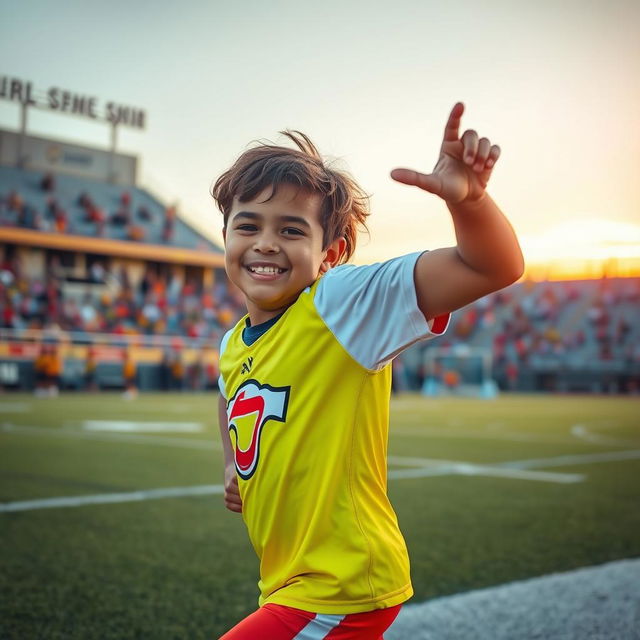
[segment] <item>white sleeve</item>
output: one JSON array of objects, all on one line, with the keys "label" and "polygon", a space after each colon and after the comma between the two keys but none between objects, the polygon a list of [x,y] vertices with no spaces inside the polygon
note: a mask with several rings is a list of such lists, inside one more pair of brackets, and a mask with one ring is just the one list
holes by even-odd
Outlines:
[{"label": "white sleeve", "polygon": [[[219,363],[224,351],[233,331],[233,328],[225,333],[221,341],[219,351]],[[218,384],[219,390],[222,396],[226,399],[226,389],[223,377],[221,371],[218,380]]]},{"label": "white sleeve", "polygon": [[422,251],[385,262],[365,266],[343,265],[333,268],[323,276],[318,285],[315,298],[316,309],[327,326],[349,354],[364,367],[371,370],[379,370],[401,352],[417,341],[429,339],[443,334],[449,325],[450,313],[437,317],[428,324],[418,306],[414,278],[414,267]]}]

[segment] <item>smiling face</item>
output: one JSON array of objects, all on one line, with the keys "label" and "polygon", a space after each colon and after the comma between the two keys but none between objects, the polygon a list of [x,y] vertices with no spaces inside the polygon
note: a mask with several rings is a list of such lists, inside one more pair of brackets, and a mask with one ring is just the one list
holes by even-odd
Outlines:
[{"label": "smiling face", "polygon": [[225,227],[225,268],[230,279],[244,294],[252,326],[264,322],[276,316],[294,303],[301,291],[314,282],[319,276],[337,263],[345,248],[345,238],[339,238],[328,247],[323,249],[323,229],[320,222],[321,195],[312,194],[287,184],[280,184],[274,197],[267,200],[273,191],[270,186],[250,202],[240,202],[235,198]]}]

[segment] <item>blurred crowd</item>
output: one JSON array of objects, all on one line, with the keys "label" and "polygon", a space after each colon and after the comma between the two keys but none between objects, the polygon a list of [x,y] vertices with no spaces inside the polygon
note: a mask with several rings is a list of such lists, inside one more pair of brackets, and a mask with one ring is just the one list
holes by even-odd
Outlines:
[{"label": "blurred crowd", "polygon": [[[605,367],[609,364],[619,365],[628,371],[640,367],[640,328],[638,321],[640,306],[640,279],[634,278],[612,280],[604,278],[600,280],[571,282],[523,282],[485,297],[453,314],[452,326],[443,338],[420,347],[418,356],[409,355],[397,368],[403,368],[403,375],[413,380],[412,386],[422,387],[425,377],[434,373],[424,370],[424,353],[431,348],[456,348],[461,345],[492,349],[492,376],[506,389],[517,389],[523,372],[550,367],[560,370],[569,365],[574,368]],[[438,380],[447,387],[456,386],[455,371],[444,369],[438,373]]]},{"label": "blurred crowd", "polygon": [[[144,205],[133,206],[130,190],[123,190],[120,195],[118,205],[111,211],[107,211],[96,203],[87,191],[80,192],[72,203],[81,209],[82,233],[90,232],[94,237],[109,237],[108,227],[124,229],[126,238],[133,241],[145,241],[150,226],[157,224],[162,225],[161,236],[163,242],[169,243],[173,240],[176,221],[176,208],[172,206],[166,207],[162,216],[158,215]],[[17,226],[36,230],[60,233],[77,233],[73,223],[73,219],[56,195],[56,180],[54,174],[48,173],[41,178],[40,188],[45,196],[45,204],[43,208],[30,203],[18,189],[12,189],[6,193],[0,193],[0,226]]]},{"label": "blurred crowd", "polygon": [[[127,269],[121,268],[117,273],[107,274],[100,262],[92,264],[89,276],[95,284],[104,283],[108,274],[117,282],[117,287],[96,289],[89,286],[80,298],[63,295],[63,280],[55,263],[48,266],[46,277],[32,279],[24,277],[17,261],[5,259],[0,265],[0,320],[2,328],[25,329],[59,328],[64,331],[93,332],[133,335],[164,335],[194,338],[217,338],[246,312],[241,297],[232,291],[224,279],[209,289],[193,279],[182,282],[175,274],[159,276],[149,268],[136,286],[132,285]],[[536,356],[563,359],[568,356],[588,352],[590,357],[604,362],[618,358],[640,361],[640,346],[637,329],[634,335],[634,316],[620,312],[621,306],[640,308],[640,279],[629,279],[627,286],[617,286],[606,280],[592,282],[590,287],[570,282],[542,283],[523,283],[524,291],[518,295],[510,288],[492,294],[455,313],[452,328],[437,344],[441,347],[461,343],[472,344],[480,333],[483,347],[491,344],[496,366],[525,366]]]},{"label": "blurred crowd", "polygon": [[[563,287],[547,285],[540,294],[531,293],[523,298],[522,305],[515,305],[512,321],[505,323],[504,331],[497,334],[494,341],[498,358],[504,351],[504,343],[513,339],[518,359],[525,362],[533,355],[544,356],[555,356],[560,359],[583,350],[598,360],[606,362],[618,357],[640,361],[640,345],[637,332],[632,336],[640,303],[640,280],[628,280],[627,286],[603,279],[594,283],[596,290],[594,296],[583,301],[577,287],[571,283],[561,283]],[[573,317],[565,317],[568,309],[574,309]],[[565,323],[561,331],[559,319],[564,316]]]},{"label": "blurred crowd", "polygon": [[[181,282],[175,274],[159,276],[149,268],[137,286],[132,285],[128,272],[123,267],[116,274],[108,274],[100,263],[94,263],[89,271],[93,285],[87,285],[85,293],[79,297],[64,295],[64,279],[55,263],[48,266],[46,275],[41,278],[29,278],[23,275],[18,261],[5,258],[0,265],[0,320],[2,328],[23,329],[58,329],[64,331],[137,335],[167,335],[217,339],[222,332],[234,324],[245,312],[240,298],[229,291],[224,280],[208,289],[193,279]],[[109,288],[103,286],[108,275],[115,285]]]}]

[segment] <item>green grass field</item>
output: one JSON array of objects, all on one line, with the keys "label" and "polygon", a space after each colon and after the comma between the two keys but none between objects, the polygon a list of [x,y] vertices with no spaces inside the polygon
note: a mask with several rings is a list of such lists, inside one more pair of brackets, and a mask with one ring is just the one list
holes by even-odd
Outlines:
[{"label": "green grass field", "polygon": [[[218,493],[135,500],[125,494],[145,490],[219,485],[223,480],[215,395],[143,395],[129,402],[116,395],[66,395],[49,399],[6,393],[0,397],[0,503],[1,567],[0,638],[156,639],[215,638],[256,607],[258,564],[239,516],[226,510]],[[617,559],[640,556],[640,403],[638,399],[593,397],[506,396],[494,401],[405,396],[392,400],[389,492],[409,547],[416,601]],[[201,432],[137,433],[87,430],[87,420],[202,424]],[[45,499],[124,494],[120,502],[55,508]]]}]

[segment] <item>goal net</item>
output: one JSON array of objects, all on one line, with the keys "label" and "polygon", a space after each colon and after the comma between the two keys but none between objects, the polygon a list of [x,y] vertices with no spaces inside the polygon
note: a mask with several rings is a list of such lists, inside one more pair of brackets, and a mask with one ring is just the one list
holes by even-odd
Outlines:
[{"label": "goal net", "polygon": [[452,347],[441,347],[429,348],[425,351],[423,364],[425,375],[422,390],[422,395],[433,396],[443,396],[450,395],[495,398],[498,394],[498,386],[491,376],[492,366],[492,355],[489,349],[460,344]]}]

